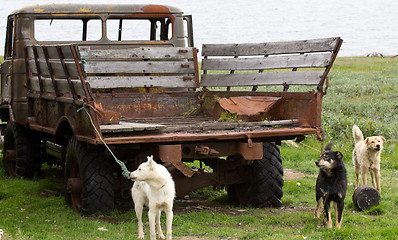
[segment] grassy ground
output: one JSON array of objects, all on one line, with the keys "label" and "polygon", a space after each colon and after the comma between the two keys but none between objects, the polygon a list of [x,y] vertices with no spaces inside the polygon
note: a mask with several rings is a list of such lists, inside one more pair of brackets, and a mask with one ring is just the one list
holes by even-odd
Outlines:
[{"label": "grassy ground", "polygon": [[[175,216],[173,224],[174,237],[178,239],[398,239],[398,187],[395,183],[398,179],[397,133],[398,104],[396,100],[398,93],[398,58],[358,57],[355,58],[338,58],[330,75],[330,86],[324,100],[323,122],[327,141],[334,140],[335,148],[343,153],[347,168],[349,185],[345,204],[343,227],[339,230],[325,228],[321,219],[314,219],[315,197],[314,189],[316,176],[318,170],[314,163],[319,156],[318,152],[301,144],[297,148],[284,143],[281,147],[284,168],[301,172],[306,175],[298,179],[286,179],[284,187],[283,207],[279,209],[257,209],[229,207],[226,203],[226,192],[197,191],[196,196],[210,196],[210,201],[193,204],[187,201],[175,203]],[[49,178],[33,182],[19,179],[7,179],[0,172],[0,228],[4,230],[6,239],[135,239],[137,235],[137,227],[134,211],[117,211],[110,216],[82,217],[64,206],[63,185]],[[380,205],[365,212],[359,212],[354,206],[351,198],[354,190],[354,175],[351,160],[351,154],[354,144],[351,135],[352,124],[358,124],[366,136],[378,134],[386,137],[385,150],[382,155],[382,197]],[[312,137],[308,137],[303,143],[316,149],[321,149],[321,144]],[[146,236],[148,233],[147,216],[144,217]]]}]

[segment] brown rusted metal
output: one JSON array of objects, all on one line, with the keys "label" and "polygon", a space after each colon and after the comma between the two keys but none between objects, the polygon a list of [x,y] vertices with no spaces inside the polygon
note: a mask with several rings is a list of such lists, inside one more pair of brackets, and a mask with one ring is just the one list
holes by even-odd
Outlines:
[{"label": "brown rusted metal", "polygon": [[197,88],[200,86],[199,81],[199,76],[200,76],[199,72],[198,59],[197,54],[198,50],[195,48],[193,48],[193,56],[195,57],[193,57],[195,72],[195,84]]},{"label": "brown rusted metal", "polygon": [[159,145],[159,157],[162,161],[163,162],[168,162],[173,163],[180,162],[182,158],[181,151],[181,145],[179,144],[175,144],[177,145]]},{"label": "brown rusted metal", "polygon": [[[247,139],[247,134],[252,134],[252,138],[264,138],[264,141],[271,141],[276,138],[282,137],[286,139],[292,139],[297,136],[315,134],[317,131],[317,129],[311,128],[306,128],[295,127],[291,128],[287,128],[269,129],[258,131],[236,132],[231,132],[223,131],[211,133],[165,133],[160,135],[158,134],[150,134],[145,136],[141,136],[115,137],[105,137],[104,139],[107,144],[116,144],[139,143],[150,143],[188,141],[194,141],[221,140],[230,140]],[[93,144],[101,144],[98,142],[93,142],[91,139],[84,138]]]},{"label": "brown rusted metal", "polygon": [[218,104],[219,104],[221,108],[233,114],[236,114],[238,119],[251,120],[249,119],[257,118],[260,114],[264,114],[274,106],[281,98],[270,97],[264,96],[237,96],[239,97],[222,98],[218,100]]},{"label": "brown rusted metal", "polygon": [[201,145],[197,145],[199,146],[195,146],[195,153],[202,155],[216,155],[220,153],[218,151],[207,146]]},{"label": "brown rusted metal", "polygon": [[70,45],[70,49],[72,53],[78,72],[82,85],[84,91],[86,96],[86,102],[90,104],[92,103],[93,99],[87,87],[86,80],[86,79],[81,68],[81,64],[78,57],[78,53],[76,52],[77,46],[75,45]]},{"label": "brown rusted metal", "polygon": [[185,163],[181,162],[176,162],[171,164],[176,168],[185,176],[189,178],[190,178],[197,172],[192,169],[193,168],[188,167]]},{"label": "brown rusted metal", "polygon": [[248,143],[239,142],[235,144],[237,145],[235,149],[236,153],[238,153],[243,156],[244,159],[249,160],[255,160],[262,159],[263,157],[263,144],[262,142],[258,142],[249,144],[250,143]]},{"label": "brown rusted metal", "polygon": [[343,40],[339,38],[338,40],[338,44],[336,44],[336,46],[333,52],[335,53],[329,65],[326,69],[319,84],[317,89],[318,91],[322,91],[322,89],[324,82],[327,77],[328,74],[331,69],[332,66],[334,62],[337,57],[337,51],[338,53],[340,49],[343,42]]},{"label": "brown rusted metal", "polygon": [[66,189],[68,193],[73,194],[81,194],[82,192],[82,186],[81,179],[79,178],[68,178],[66,184]]}]

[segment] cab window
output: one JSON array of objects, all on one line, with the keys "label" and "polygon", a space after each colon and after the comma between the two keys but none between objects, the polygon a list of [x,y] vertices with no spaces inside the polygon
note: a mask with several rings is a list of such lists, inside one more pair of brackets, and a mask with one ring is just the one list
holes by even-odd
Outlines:
[{"label": "cab window", "polygon": [[102,24],[100,19],[36,19],[34,22],[34,36],[37,41],[96,41],[101,39],[102,32],[101,29]]},{"label": "cab window", "polygon": [[139,19],[117,18],[109,18],[106,23],[107,29],[107,38],[113,41],[145,41],[152,40],[150,41],[169,40],[172,38],[171,20],[168,18]]}]

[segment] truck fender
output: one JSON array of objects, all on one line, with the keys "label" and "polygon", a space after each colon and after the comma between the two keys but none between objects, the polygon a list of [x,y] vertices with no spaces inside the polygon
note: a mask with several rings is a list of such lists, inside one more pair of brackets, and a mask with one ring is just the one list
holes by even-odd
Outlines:
[{"label": "truck fender", "polygon": [[76,134],[76,121],[74,118],[67,116],[62,116],[58,121],[56,126],[55,135],[60,136],[67,135],[68,137],[73,135],[74,137]]}]

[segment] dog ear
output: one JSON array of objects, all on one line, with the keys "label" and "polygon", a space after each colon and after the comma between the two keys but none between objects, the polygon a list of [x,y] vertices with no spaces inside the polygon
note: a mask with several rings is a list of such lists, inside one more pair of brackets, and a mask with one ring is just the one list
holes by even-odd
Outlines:
[{"label": "dog ear", "polygon": [[379,137],[383,140],[384,143],[386,140],[383,136],[381,136]]},{"label": "dog ear", "polygon": [[149,166],[151,167],[149,168],[153,168],[154,164],[155,163],[153,159],[153,155],[149,156],[147,156]]},{"label": "dog ear", "polygon": [[339,151],[337,151],[336,154],[337,158],[342,159],[343,159],[343,154]]},{"label": "dog ear", "polygon": [[367,137],[364,142],[365,143],[367,144],[369,142],[369,138]]}]

